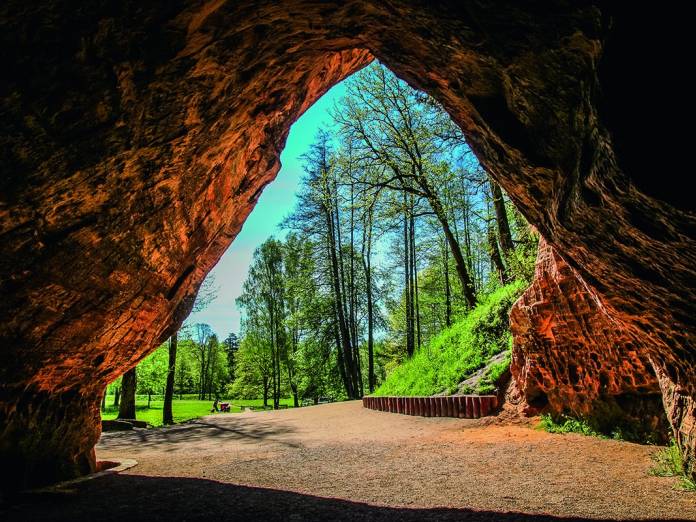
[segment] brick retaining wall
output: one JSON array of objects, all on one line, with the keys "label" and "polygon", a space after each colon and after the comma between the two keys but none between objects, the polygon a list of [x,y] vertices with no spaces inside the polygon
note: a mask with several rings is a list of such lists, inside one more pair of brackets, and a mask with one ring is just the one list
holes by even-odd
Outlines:
[{"label": "brick retaining wall", "polygon": [[465,396],[408,397],[363,397],[363,407],[380,411],[428,417],[442,417],[477,418],[489,415],[497,408],[497,397],[493,395],[478,396],[474,395]]}]

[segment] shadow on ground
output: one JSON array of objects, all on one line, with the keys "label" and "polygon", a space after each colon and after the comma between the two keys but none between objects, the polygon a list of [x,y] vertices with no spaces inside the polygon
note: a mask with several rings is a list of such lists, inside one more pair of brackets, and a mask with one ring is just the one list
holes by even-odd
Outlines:
[{"label": "shadow on ground", "polygon": [[221,419],[211,419],[207,417],[172,426],[156,428],[104,433],[99,442],[97,449],[101,452],[126,447],[146,448],[151,446],[161,448],[165,442],[172,451],[180,443],[191,444],[199,440],[215,440],[221,443],[227,441],[273,442],[291,447],[297,447],[297,445],[284,439],[285,436],[293,432],[292,428],[274,423],[268,423],[254,419],[250,421],[245,417],[240,416],[233,418],[226,416]]},{"label": "shadow on ground", "polygon": [[103,521],[195,521],[202,520],[276,521],[301,520],[364,521],[427,521],[505,522],[558,521],[577,522],[603,519],[570,518],[509,512],[479,511],[463,509],[433,508],[429,509],[386,507],[284,491],[228,484],[202,479],[163,477],[149,477],[123,474],[104,477],[83,483],[71,491],[58,493],[30,494],[14,498],[0,508],[0,519],[7,522],[96,520]]}]

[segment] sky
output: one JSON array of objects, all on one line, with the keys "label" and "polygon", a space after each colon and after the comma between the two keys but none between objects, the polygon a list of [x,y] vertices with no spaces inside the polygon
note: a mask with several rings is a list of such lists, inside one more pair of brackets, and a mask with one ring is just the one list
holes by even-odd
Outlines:
[{"label": "sky", "polygon": [[292,126],[284,149],[281,155],[281,168],[275,180],[265,188],[257,204],[243,226],[242,230],[211,272],[218,290],[216,299],[201,312],[193,313],[187,320],[188,324],[201,323],[208,323],[220,339],[224,339],[230,332],[239,333],[240,325],[240,313],[234,301],[240,295],[243,282],[247,276],[254,250],[270,236],[285,237],[278,226],[293,209],[303,172],[300,156],[306,152],[320,128],[329,126],[330,119],[329,111],[345,94],[345,84],[342,82],[336,85],[303,114]]}]

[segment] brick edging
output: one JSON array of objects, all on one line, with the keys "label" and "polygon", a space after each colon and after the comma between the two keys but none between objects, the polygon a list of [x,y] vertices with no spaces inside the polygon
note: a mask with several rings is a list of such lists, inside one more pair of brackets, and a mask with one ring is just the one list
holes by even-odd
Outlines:
[{"label": "brick edging", "polygon": [[497,406],[497,397],[493,395],[460,395],[456,396],[414,397],[373,397],[369,396],[363,397],[363,407],[375,410],[401,414],[432,417],[478,418],[492,414]]}]

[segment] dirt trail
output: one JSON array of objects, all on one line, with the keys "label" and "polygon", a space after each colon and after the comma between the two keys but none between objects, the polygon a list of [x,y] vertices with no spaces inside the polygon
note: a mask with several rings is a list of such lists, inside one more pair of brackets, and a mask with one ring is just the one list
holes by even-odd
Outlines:
[{"label": "dirt trail", "polygon": [[9,511],[20,520],[44,519],[56,520],[118,512],[114,519],[127,520],[129,515],[154,520],[192,520],[219,516],[241,520],[371,519],[432,520],[522,520],[591,519],[696,520],[696,495],[673,490],[674,479],[648,476],[653,447],[573,435],[553,435],[492,418],[477,420],[411,417],[363,409],[358,401],[279,411],[210,416],[171,428],[104,434],[96,451],[100,459],[135,458],[140,464],[119,476],[90,481],[78,487],[76,494],[47,502],[32,500]]}]

